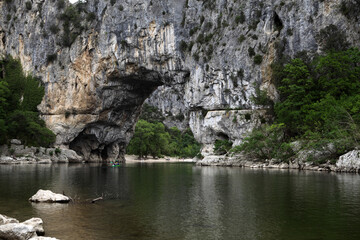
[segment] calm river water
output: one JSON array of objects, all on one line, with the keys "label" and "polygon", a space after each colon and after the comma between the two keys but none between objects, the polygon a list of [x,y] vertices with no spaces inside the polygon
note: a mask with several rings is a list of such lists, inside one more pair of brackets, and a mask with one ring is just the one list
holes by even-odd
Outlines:
[{"label": "calm river water", "polygon": [[[211,167],[200,167],[184,163],[128,164],[122,167],[114,168],[95,165],[44,165],[0,166],[0,213],[17,218],[22,221],[34,217],[43,218],[46,235],[63,239],[218,239],[266,239],[303,240],[360,239],[360,175],[310,172]],[[71,204],[32,204],[27,201],[40,188],[63,193],[78,199],[79,203]],[[85,201],[104,195],[105,200],[92,204]]]}]

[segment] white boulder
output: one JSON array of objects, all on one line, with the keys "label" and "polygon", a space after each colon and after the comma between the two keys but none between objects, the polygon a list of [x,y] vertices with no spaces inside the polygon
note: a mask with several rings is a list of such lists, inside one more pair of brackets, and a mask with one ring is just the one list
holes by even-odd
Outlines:
[{"label": "white boulder", "polygon": [[356,172],[360,171],[360,151],[358,150],[353,150],[339,157],[338,161],[336,162],[336,166],[338,171],[355,172]]},{"label": "white boulder", "polygon": [[49,237],[45,237],[39,236],[41,237],[37,236],[39,237],[34,237],[28,240],[59,240],[56,238]]},{"label": "white boulder", "polygon": [[42,190],[40,189],[37,193],[30,198],[29,201],[34,202],[44,202],[55,203],[53,202],[62,203],[68,203],[70,200],[70,198],[64,195],[60,194],[53,193],[52,191],[48,190]]},{"label": "white boulder", "polygon": [[43,222],[41,218],[32,218],[22,223],[30,226],[32,226],[34,228],[38,236],[42,236],[46,234],[45,233],[43,226]]},{"label": "white boulder", "polygon": [[26,240],[37,236],[35,229],[35,228],[29,225],[22,223],[7,223],[9,224],[1,225],[0,228],[0,239],[13,240]]}]

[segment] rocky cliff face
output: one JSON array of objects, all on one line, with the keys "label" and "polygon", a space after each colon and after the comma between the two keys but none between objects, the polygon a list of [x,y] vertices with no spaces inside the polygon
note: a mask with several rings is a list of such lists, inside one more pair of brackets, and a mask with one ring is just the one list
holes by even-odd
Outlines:
[{"label": "rocky cliff face", "polygon": [[172,1],[150,0],[103,1],[91,0],[76,6],[65,1],[65,7],[53,0],[18,0],[6,1],[0,2],[0,58],[10,55],[21,60],[25,71],[41,78],[46,88],[46,94],[39,109],[48,126],[57,134],[57,144],[70,147],[91,161],[107,160],[122,157],[126,145],[129,141],[144,101],[159,108],[167,117],[166,123],[184,128],[189,124],[197,139],[211,152],[211,147],[216,139],[229,139],[238,144],[254,126],[269,119],[263,106],[258,106],[251,100],[256,88],[266,90],[269,96],[276,101],[277,95],[272,78],[271,63],[282,55],[294,56],[303,50],[315,53],[321,52],[323,40],[319,36],[321,30],[332,24],[344,34],[350,44],[360,46],[359,19],[349,19],[340,12],[340,0],[319,1],[311,0],[292,1],[284,0],[263,1],[259,0],[240,1],[232,0],[182,0]]}]

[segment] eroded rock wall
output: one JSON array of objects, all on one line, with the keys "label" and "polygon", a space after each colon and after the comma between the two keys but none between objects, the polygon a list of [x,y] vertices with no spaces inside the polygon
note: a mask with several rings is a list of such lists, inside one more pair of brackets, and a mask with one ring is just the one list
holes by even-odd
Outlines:
[{"label": "eroded rock wall", "polygon": [[[332,24],[342,31],[351,45],[359,46],[359,20],[346,18],[340,11],[340,0],[317,1],[313,0],[292,1],[288,0],[251,0],[247,1],[225,0],[209,1],[205,0],[149,1],[132,0],[120,1],[106,1],[89,0],[83,4],[79,20],[82,27],[70,46],[64,46],[63,41],[65,30],[64,21],[60,16],[70,4],[67,0],[64,8],[59,8],[57,0],[32,0],[30,10],[24,0],[13,0],[10,4],[2,0],[0,4],[0,58],[10,55],[21,60],[25,71],[41,78],[45,86],[45,96],[39,109],[47,124],[57,135],[56,144],[71,147],[90,161],[108,160],[122,157],[126,145],[131,137],[143,103],[148,98],[148,103],[159,108],[167,117],[164,123],[184,128],[189,125],[198,139],[210,153],[215,139],[228,139],[238,144],[250,130],[268,118],[266,107],[256,105],[252,100],[256,87],[265,90],[272,99],[276,100],[278,95],[274,86],[270,64],[281,55],[294,56],[303,50],[318,54],[322,51],[322,43],[318,36],[321,30]],[[254,55],[259,55],[260,62],[254,62]],[[70,33],[75,30],[71,25]]]}]

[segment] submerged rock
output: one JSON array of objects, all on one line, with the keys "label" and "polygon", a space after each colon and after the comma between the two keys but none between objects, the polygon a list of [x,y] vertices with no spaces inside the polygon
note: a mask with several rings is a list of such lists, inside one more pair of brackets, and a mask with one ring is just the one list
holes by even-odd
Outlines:
[{"label": "submerged rock", "polygon": [[30,198],[29,201],[34,202],[41,202],[56,203],[54,202],[61,203],[68,203],[70,200],[70,198],[64,195],[60,194],[53,193],[52,191],[48,190],[42,190],[40,189],[37,193]]}]

